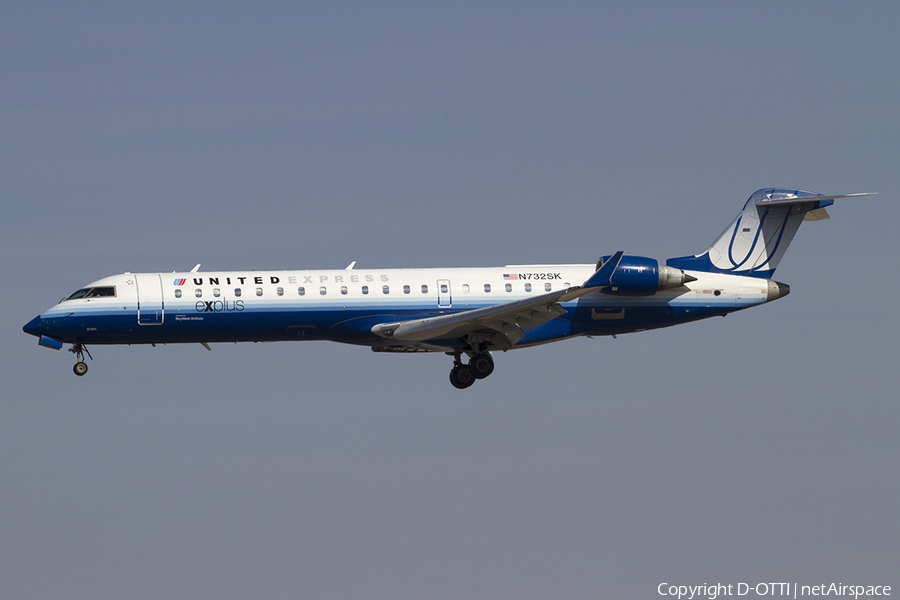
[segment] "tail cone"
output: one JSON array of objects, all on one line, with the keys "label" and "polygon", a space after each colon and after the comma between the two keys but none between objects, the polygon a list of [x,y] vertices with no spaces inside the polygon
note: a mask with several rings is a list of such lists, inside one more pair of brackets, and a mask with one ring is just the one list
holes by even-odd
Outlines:
[{"label": "tail cone", "polygon": [[772,280],[768,280],[767,296],[766,301],[770,302],[790,294],[790,286],[786,284],[777,282]]}]

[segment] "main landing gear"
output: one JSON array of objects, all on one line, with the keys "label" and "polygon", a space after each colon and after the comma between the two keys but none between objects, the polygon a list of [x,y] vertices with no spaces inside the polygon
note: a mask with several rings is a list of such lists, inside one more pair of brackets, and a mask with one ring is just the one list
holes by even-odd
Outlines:
[{"label": "main landing gear", "polygon": [[78,360],[72,369],[77,376],[82,376],[86,374],[88,370],[88,366],[86,362],[84,362],[84,354],[86,353],[88,357],[92,360],[91,354],[83,344],[75,342],[69,351],[75,354]]},{"label": "main landing gear", "polygon": [[454,355],[454,365],[450,373],[450,380],[452,385],[458,389],[464,389],[469,387],[474,384],[476,380],[485,378],[493,372],[494,368],[494,361],[488,352],[480,352],[473,355],[470,359],[468,364],[463,364],[460,359],[461,353],[457,351]]}]

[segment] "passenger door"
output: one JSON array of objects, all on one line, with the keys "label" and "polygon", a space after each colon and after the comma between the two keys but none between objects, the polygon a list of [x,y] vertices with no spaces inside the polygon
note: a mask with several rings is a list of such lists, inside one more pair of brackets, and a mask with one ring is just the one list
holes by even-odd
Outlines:
[{"label": "passenger door", "polygon": [[138,325],[162,325],[164,317],[164,307],[161,278],[160,274],[136,274],[136,279],[138,299]]}]

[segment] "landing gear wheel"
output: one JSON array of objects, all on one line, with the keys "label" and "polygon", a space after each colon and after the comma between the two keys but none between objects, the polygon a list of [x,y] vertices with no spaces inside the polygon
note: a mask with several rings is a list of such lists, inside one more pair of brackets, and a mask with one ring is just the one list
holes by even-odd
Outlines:
[{"label": "landing gear wheel", "polygon": [[74,373],[78,376],[82,376],[86,374],[88,370],[88,366],[84,361],[84,356],[85,352],[91,360],[92,357],[86,347],[82,343],[75,341],[73,346],[69,351],[75,354],[78,361],[73,368]]},{"label": "landing gear wheel", "polygon": [[468,364],[469,369],[474,377],[477,379],[483,379],[489,376],[494,371],[494,362],[489,353],[479,353],[472,357]]},{"label": "landing gear wheel", "polygon": [[469,387],[474,384],[475,378],[472,372],[467,365],[457,365],[451,370],[450,377],[451,384],[458,389],[464,389]]}]

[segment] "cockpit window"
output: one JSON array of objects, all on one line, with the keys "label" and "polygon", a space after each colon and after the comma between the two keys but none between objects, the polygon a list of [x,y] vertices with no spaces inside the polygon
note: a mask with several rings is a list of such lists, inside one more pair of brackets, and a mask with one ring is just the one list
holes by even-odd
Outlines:
[{"label": "cockpit window", "polygon": [[109,297],[116,297],[116,290],[115,286],[104,286],[102,287],[84,288],[77,291],[66,299],[69,300],[86,298]]},{"label": "cockpit window", "polygon": [[67,298],[67,300],[78,299],[86,297],[91,290],[90,288],[85,288],[77,291]]}]

